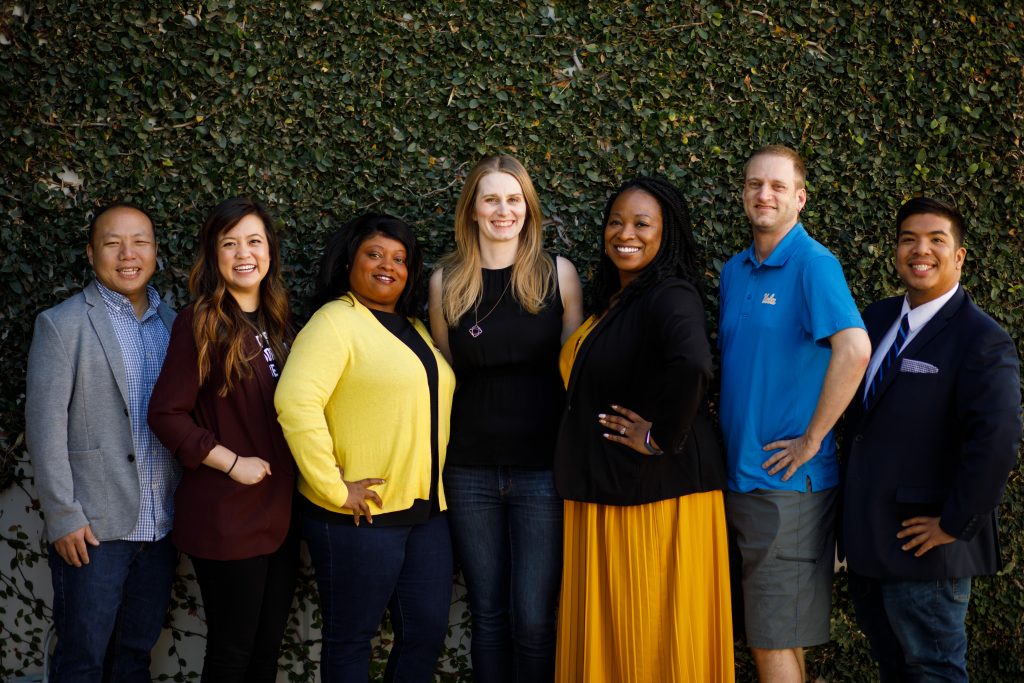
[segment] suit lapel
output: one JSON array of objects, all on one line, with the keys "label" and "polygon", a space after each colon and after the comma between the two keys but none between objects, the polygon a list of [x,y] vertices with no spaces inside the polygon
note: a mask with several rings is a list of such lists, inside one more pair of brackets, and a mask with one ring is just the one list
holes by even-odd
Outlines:
[{"label": "suit lapel", "polygon": [[175,313],[168,305],[162,303],[157,307],[157,312],[169,333],[172,330]]},{"label": "suit lapel", "polygon": [[877,349],[878,345],[882,338],[892,325],[895,322],[900,319],[900,312],[902,305],[903,297],[893,297],[879,305],[880,310],[868,320],[865,321],[870,340],[873,349]]},{"label": "suit lapel", "polygon": [[961,286],[951,298],[918,333],[901,354],[900,358],[908,358],[925,346],[932,339],[948,325],[950,320],[965,302],[966,294]]},{"label": "suit lapel", "polygon": [[[886,300],[878,305],[878,310],[869,318],[865,318],[865,323],[868,331],[872,349],[877,350],[882,339],[893,324],[900,319],[903,297],[897,296]],[[870,413],[878,403],[882,394],[896,372],[895,367],[885,378],[877,390],[875,397],[865,409],[862,403],[866,385],[872,378],[866,375],[862,380],[854,399],[858,410],[865,414]]]},{"label": "suit lapel", "polygon": [[614,306],[608,310],[602,318],[595,323],[594,327],[587,335],[577,352],[570,373],[569,382],[567,383],[566,396],[572,396],[585,356],[589,354],[591,347],[592,349],[594,339],[606,328],[610,320],[622,312],[622,306]]},{"label": "suit lapel", "polygon": [[109,366],[113,374],[124,401],[128,404],[127,378],[124,364],[122,351],[104,302],[93,281],[84,290],[86,301],[89,305],[88,316],[106,357]]},{"label": "suit lapel", "polygon": [[[879,404],[888,388],[900,374],[900,365],[903,359],[912,357],[923,348],[938,334],[947,326],[950,320],[963,304],[966,296],[962,285],[953,296],[914,337],[901,351],[890,370],[883,378],[875,397],[870,403],[867,409],[868,414]],[[900,309],[898,307],[892,315],[888,325],[898,318]],[[889,327],[882,327],[883,334]],[[902,297],[896,300],[902,303]],[[878,342],[873,337],[873,343]]]}]

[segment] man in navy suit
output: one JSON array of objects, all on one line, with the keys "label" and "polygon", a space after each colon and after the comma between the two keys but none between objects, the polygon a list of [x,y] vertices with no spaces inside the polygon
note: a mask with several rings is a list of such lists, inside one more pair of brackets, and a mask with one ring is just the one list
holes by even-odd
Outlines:
[{"label": "man in navy suit", "polygon": [[1021,432],[1018,356],[1010,336],[974,303],[958,283],[965,258],[963,218],[954,206],[921,196],[905,203],[896,215],[896,269],[906,287],[906,294],[869,305],[863,315],[874,350],[863,384],[845,418],[842,539],[850,571],[850,590],[859,624],[868,637],[883,681],[967,681],[965,620],[972,576],[994,574],[1001,566],[997,532],[997,508],[1016,458]]}]

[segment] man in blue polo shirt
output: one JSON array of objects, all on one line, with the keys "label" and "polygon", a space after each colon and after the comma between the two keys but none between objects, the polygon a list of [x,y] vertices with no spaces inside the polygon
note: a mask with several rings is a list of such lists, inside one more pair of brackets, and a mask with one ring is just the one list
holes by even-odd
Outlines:
[{"label": "man in blue polo shirt", "polygon": [[730,259],[721,272],[719,345],[722,353],[721,422],[727,449],[729,492],[726,511],[740,551],[746,635],[762,682],[802,683],[805,678],[803,648],[828,641],[834,549],[834,522],[838,473],[833,426],[854,395],[870,358],[870,342],[837,258],[807,234],[798,217],[806,201],[805,166],[796,151],[775,144],[758,150],[746,163],[743,203],[754,233],[751,247]]}]

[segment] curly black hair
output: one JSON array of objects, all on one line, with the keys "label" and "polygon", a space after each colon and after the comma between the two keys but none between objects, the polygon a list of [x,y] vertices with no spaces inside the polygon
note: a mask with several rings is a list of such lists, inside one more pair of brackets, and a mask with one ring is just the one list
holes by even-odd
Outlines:
[{"label": "curly black hair", "polygon": [[594,283],[592,299],[593,312],[598,313],[606,311],[616,295],[618,305],[624,304],[668,277],[678,277],[691,283],[703,297],[704,291],[701,253],[693,235],[688,207],[679,189],[663,177],[641,176],[623,183],[611,196],[606,203],[602,225],[607,225],[612,207],[617,198],[627,191],[638,189],[648,193],[656,199],[662,211],[662,237],[660,247],[652,262],[624,288],[621,288],[618,270],[604,252],[602,230],[602,251]]}]

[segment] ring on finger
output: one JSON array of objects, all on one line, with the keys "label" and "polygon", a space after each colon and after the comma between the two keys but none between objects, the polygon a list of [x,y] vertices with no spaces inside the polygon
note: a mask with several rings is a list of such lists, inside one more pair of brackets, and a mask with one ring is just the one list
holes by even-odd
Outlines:
[{"label": "ring on finger", "polygon": [[620,435],[625,435],[626,431],[626,426],[625,428],[624,426],[620,428]]}]

